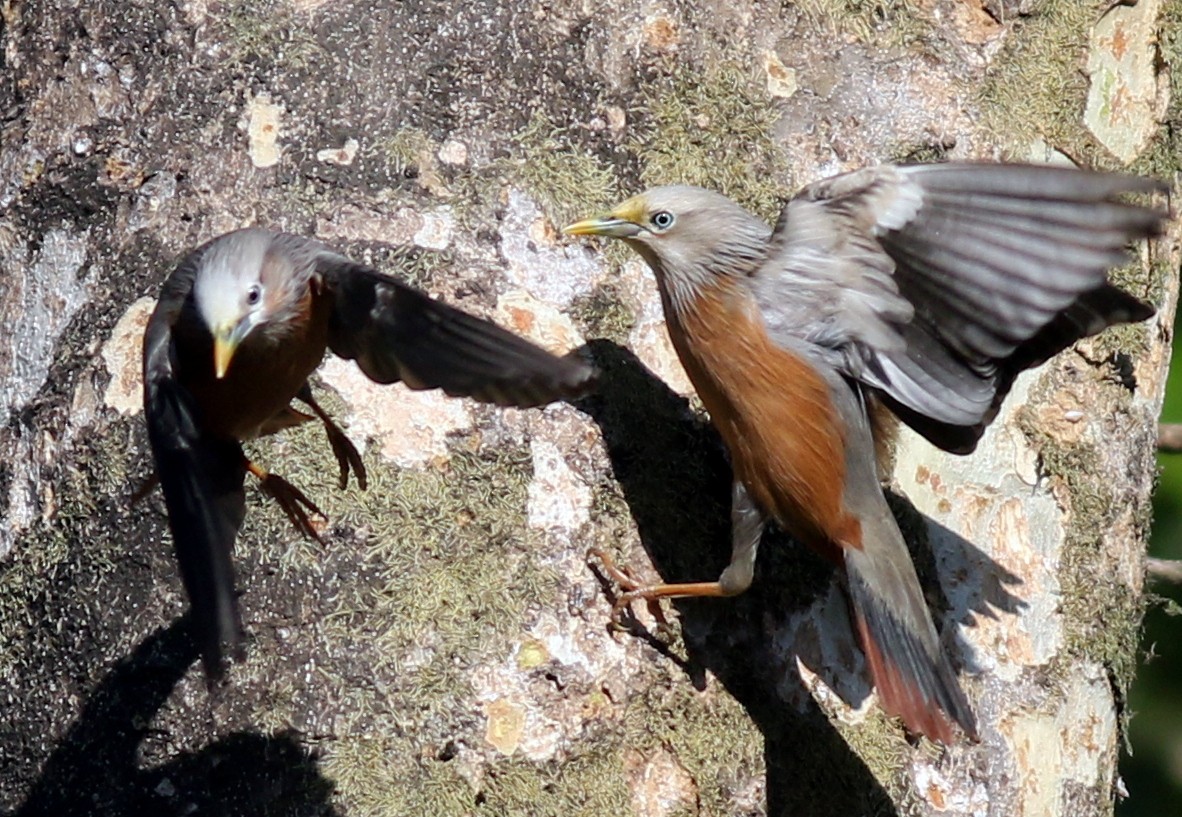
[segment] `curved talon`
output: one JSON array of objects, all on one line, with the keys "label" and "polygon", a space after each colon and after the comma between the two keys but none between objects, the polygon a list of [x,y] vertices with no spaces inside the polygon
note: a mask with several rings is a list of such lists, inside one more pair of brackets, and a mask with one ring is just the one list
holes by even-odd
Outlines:
[{"label": "curved talon", "polygon": [[308,511],[319,516],[327,522],[329,517],[299,489],[282,477],[273,474],[269,474],[260,480],[260,488],[269,496],[276,500],[293,525],[302,533],[322,545],[326,544],[321,535],[312,525],[308,515]]},{"label": "curved talon", "polygon": [[610,618],[610,626],[617,631],[626,631],[632,629],[624,622],[625,615],[632,615],[631,604],[636,601],[644,600],[659,629],[667,630],[670,625],[660,601],[662,585],[644,585],[632,577],[625,568],[621,568],[610,554],[598,547],[591,547],[586,556],[598,558],[604,573],[622,591],[614,601]]},{"label": "curved talon", "polygon": [[318,404],[313,395],[309,384],[305,384],[297,393],[296,398],[308,405],[322,422],[327,436],[340,470],[339,486],[342,490],[347,488],[350,469],[356,476],[359,487],[364,491],[367,487],[367,474],[365,466],[357,449],[348,437],[336,424],[328,413]]},{"label": "curved talon", "polygon": [[268,472],[260,466],[248,461],[246,465],[248,470],[259,479],[260,490],[276,501],[294,527],[304,535],[322,545],[326,544],[321,535],[311,523],[307,512],[320,516],[327,524],[328,516],[319,507],[298,488],[282,477]]},{"label": "curved talon", "polygon": [[587,558],[594,557],[600,561],[604,572],[612,581],[626,591],[634,591],[640,589],[641,585],[623,568],[619,567],[612,556],[602,549],[596,546],[589,549],[587,553]]},{"label": "curved talon", "polygon": [[341,489],[347,488],[350,469],[354,473],[359,487],[364,491],[367,487],[367,472],[359,453],[354,445],[342,431],[334,425],[326,423],[325,427],[326,433],[340,469],[339,485]]}]

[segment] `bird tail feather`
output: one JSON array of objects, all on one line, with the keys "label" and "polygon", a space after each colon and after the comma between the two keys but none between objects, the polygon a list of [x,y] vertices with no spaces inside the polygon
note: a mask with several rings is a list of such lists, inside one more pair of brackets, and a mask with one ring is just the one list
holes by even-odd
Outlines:
[{"label": "bird tail feather", "polygon": [[948,745],[955,741],[955,724],[970,738],[978,738],[975,718],[946,653],[941,647],[910,559],[888,559],[882,551],[869,548],[844,548],[854,621],[881,704],[888,713],[900,717],[909,730]]}]

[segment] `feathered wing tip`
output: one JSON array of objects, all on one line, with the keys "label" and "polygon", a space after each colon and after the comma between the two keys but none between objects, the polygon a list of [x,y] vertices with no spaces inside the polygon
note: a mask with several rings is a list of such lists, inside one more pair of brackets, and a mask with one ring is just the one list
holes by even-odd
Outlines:
[{"label": "feathered wing tip", "polygon": [[559,357],[497,325],[436,300],[389,277],[355,264],[335,262],[321,264],[335,297],[334,313],[330,326],[329,347],[342,358],[353,359],[367,376],[379,383],[404,382],[412,389],[442,389],[445,393],[500,405],[527,408],[585,395],[596,386],[598,372],[575,352]]},{"label": "feathered wing tip", "polygon": [[884,391],[904,421],[940,447],[957,452],[971,451],[1021,371],[1037,366],[1080,339],[1097,333],[1114,324],[1144,320],[1153,314],[1153,307],[1107,283],[1107,270],[1126,261],[1128,243],[1160,234],[1169,216],[1165,209],[1123,201],[1121,195],[1162,191],[1164,184],[1152,179],[1047,166],[976,164],[903,166],[897,170],[920,186],[924,203],[914,219],[882,236],[882,245],[895,261],[899,292],[917,307],[915,321],[901,330],[907,339],[906,352],[884,352],[873,363],[870,384]]},{"label": "feathered wing tip", "polygon": [[400,357],[408,385],[414,385],[412,379],[421,380],[426,388],[439,387],[454,396],[468,396],[498,405],[525,408],[540,406],[561,399],[575,399],[588,393],[597,383],[598,371],[575,351],[559,357],[493,323],[437,301],[424,297],[419,306],[419,318],[431,326],[420,342],[405,348]]},{"label": "feathered wing tip", "polygon": [[849,557],[862,551],[846,550],[846,561],[854,620],[872,678],[884,710],[901,719],[909,731],[946,745],[956,742],[956,726],[971,740],[978,740],[976,719],[946,653],[940,647],[936,633],[925,605],[918,615],[898,614],[891,610],[861,571],[858,559]]},{"label": "feathered wing tip", "polygon": [[[927,319],[937,322],[950,344],[968,356],[1006,357],[1083,294],[1104,286],[1108,269],[1127,261],[1126,245],[1132,241],[1161,234],[1168,212],[1122,201],[1115,194],[1158,190],[1158,183],[1147,179],[1058,168],[993,165],[915,167],[913,174],[923,190],[923,205],[914,220],[882,237],[883,244],[897,262],[900,285]],[[962,318],[965,325],[940,324],[945,317]]]},{"label": "feathered wing tip", "polygon": [[1154,307],[1138,298],[1108,283],[1084,293],[1046,325],[1036,335],[1019,347],[1007,362],[1005,389],[1007,393],[1014,376],[1024,370],[1038,366],[1079,340],[1097,334],[1109,327],[1124,323],[1137,323],[1148,319],[1156,313]]},{"label": "feathered wing tip", "polygon": [[1047,164],[979,162],[950,162],[899,166],[899,172],[920,178],[926,190],[951,192],[961,194],[968,192],[981,196],[999,196],[1009,199],[1053,200],[1063,202],[1092,202],[1109,199],[1127,193],[1166,192],[1170,187],[1165,182],[1147,177]]},{"label": "feathered wing tip", "polygon": [[[999,365],[990,382],[992,393],[991,404],[973,423],[964,425],[942,422],[913,409],[886,391],[878,392],[892,412],[901,420],[936,446],[951,453],[968,454],[973,452],[986,428],[995,419],[1017,376],[1024,371],[1041,365],[1080,340],[1097,334],[1110,326],[1147,320],[1155,314],[1155,309],[1147,303],[1110,284],[1105,284],[1082,295],[1034,336],[1017,348],[1011,356]],[[939,370],[933,367],[929,372],[934,382],[946,388],[939,380]],[[930,362],[940,356],[934,352],[926,359]]]}]

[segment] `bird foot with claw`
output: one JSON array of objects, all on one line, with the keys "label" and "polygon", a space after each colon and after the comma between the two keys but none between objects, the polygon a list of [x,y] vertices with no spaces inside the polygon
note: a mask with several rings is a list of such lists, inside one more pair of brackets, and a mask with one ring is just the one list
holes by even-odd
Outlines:
[{"label": "bird foot with claw", "polygon": [[358,450],[347,436],[316,400],[309,384],[305,383],[295,397],[307,404],[321,420],[340,469],[339,486],[342,490],[347,488],[350,470],[355,474],[359,487],[364,491],[367,486],[367,471]]},{"label": "bird foot with claw", "polygon": [[[318,528],[327,524],[328,516],[299,489],[279,475],[264,472],[259,478],[259,484],[262,491],[276,501],[292,524],[304,535],[320,544],[326,545]],[[309,516],[309,512],[319,517],[325,522],[320,526],[314,525]]]},{"label": "bird foot with claw", "polygon": [[348,472],[352,471],[361,490],[367,490],[367,474],[365,466],[358,451],[351,441],[341,430],[331,423],[327,423],[325,427],[326,433],[334,454],[338,462],[340,470],[339,485],[342,490],[348,487]]},{"label": "bird foot with claw", "polygon": [[644,599],[649,612],[656,622],[658,631],[664,633],[670,630],[671,626],[658,597],[651,594],[655,586],[641,584],[630,575],[625,568],[621,568],[612,556],[600,548],[596,547],[588,551],[587,557],[598,559],[607,578],[616,585],[620,591],[613,603],[611,618],[611,625],[614,629],[624,631],[632,629],[625,622],[624,618],[631,613],[631,603]]}]

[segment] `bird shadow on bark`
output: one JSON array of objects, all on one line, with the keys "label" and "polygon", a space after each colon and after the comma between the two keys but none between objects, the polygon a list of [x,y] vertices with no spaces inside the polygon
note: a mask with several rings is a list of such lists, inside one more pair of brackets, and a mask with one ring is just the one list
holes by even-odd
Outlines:
[{"label": "bird shadow on bark", "polygon": [[152,720],[198,655],[186,616],[145,638],[132,654],[115,666],[92,693],[82,712],[45,763],[26,800],[11,817],[39,817],[43,815],[219,814],[236,815],[336,815],[329,801],[334,785],[317,770],[316,757],[300,746],[294,735],[229,734],[197,752],[182,752],[164,765],[142,769],[139,760],[144,744],[169,738],[150,729]]},{"label": "bird shadow on bark", "polygon": [[[814,704],[793,663],[796,656],[850,704],[859,705],[870,691],[846,614],[824,615],[825,637],[846,645],[837,649],[854,671],[835,673],[816,644],[793,643],[787,656],[783,639],[773,636],[784,622],[826,596],[843,606],[840,593],[832,592],[832,567],[770,525],[763,537],[753,585],[746,593],[731,599],[674,600],[688,656],[680,659],[661,639],[639,628],[633,631],[681,667],[699,689],[704,687],[706,670],[713,674],[746,710],[764,737],[768,815],[898,814],[889,796],[865,763]],[[692,412],[687,400],[671,390],[628,350],[608,340],[594,340],[586,348],[602,372],[598,393],[575,404],[599,424],[618,483],[638,528],[640,538],[658,574],[667,583],[716,579],[729,560],[731,471],[719,437],[710,424]],[[1016,600],[1010,595],[982,591],[969,596],[1010,610]],[[930,549],[918,547],[920,577],[934,581],[935,571]],[[1015,579],[992,562],[1000,581],[982,581],[997,589]],[[958,536],[958,544],[977,553],[972,563],[983,564],[989,558]]]},{"label": "bird shadow on bark", "polygon": [[[1002,566],[969,540],[920,512],[905,496],[888,490],[886,494],[891,509],[902,529],[929,605],[936,612],[943,611],[945,620],[958,622],[971,628],[982,618],[997,620],[1001,614],[1014,615],[1027,608],[1027,603],[1010,589],[1017,590],[1022,584],[1021,578]],[[957,664],[970,672],[977,671],[979,667],[967,649],[957,643],[954,652]],[[938,576],[943,575],[956,574],[955,587],[951,592],[942,592]],[[943,635],[946,644],[954,640],[946,631]]]}]

